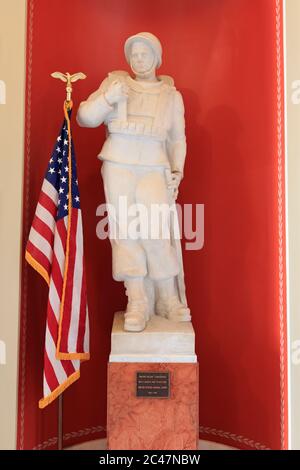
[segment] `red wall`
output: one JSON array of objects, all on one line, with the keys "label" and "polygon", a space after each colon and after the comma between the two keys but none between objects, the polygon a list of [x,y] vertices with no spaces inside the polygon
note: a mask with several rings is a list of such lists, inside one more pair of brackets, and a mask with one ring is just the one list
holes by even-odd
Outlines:
[{"label": "red wall", "polygon": [[[205,203],[205,244],[201,251],[184,251],[188,300],[192,311],[200,366],[200,437],[244,448],[285,447],[287,439],[286,402],[284,228],[284,195],[282,115],[282,69],[281,0],[275,0],[121,0],[28,0],[27,80],[26,111],[23,246],[27,238],[48,159],[63,117],[62,104],[65,94],[63,84],[49,77],[52,71],[85,72],[89,78],[74,85],[75,112],[81,100],[97,87],[109,71],[127,68],[123,53],[123,43],[128,36],[139,31],[151,31],[160,38],[164,48],[163,65],[160,72],[174,77],[178,89],[183,93],[186,109],[188,151],[185,174],[180,196],[181,203]],[[96,207],[104,201],[99,162],[96,157],[104,138],[104,128],[80,129],[73,118],[73,134],[76,147],[83,216],[91,331],[91,361],[82,365],[82,378],[64,393],[64,446],[105,435],[106,413],[106,367],[110,346],[110,333],[114,311],[125,305],[123,286],[111,279],[111,255],[109,243],[96,238]],[[22,277],[18,448],[55,448],[57,425],[57,401],[43,411],[38,409],[38,401],[42,394],[43,349],[47,291],[44,281],[24,263]]]}]

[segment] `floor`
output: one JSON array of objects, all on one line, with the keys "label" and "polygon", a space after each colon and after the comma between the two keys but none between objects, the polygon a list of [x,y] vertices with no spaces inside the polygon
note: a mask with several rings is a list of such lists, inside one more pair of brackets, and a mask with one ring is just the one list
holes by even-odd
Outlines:
[{"label": "floor", "polygon": [[[67,450],[106,450],[106,439],[99,439],[91,441],[90,441],[73,446],[64,449]],[[203,440],[199,440],[199,450],[237,450],[235,448],[213,442]]]}]

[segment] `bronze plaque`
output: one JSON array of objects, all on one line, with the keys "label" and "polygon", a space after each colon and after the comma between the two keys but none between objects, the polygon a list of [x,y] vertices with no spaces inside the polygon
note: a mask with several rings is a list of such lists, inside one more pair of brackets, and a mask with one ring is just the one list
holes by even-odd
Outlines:
[{"label": "bronze plaque", "polygon": [[154,372],[137,372],[136,389],[136,397],[157,398],[169,398],[170,394],[170,381],[169,372]]}]

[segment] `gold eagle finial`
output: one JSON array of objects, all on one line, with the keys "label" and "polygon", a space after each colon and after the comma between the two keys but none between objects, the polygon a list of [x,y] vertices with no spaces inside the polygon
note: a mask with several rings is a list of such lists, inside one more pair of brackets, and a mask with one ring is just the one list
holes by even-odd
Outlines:
[{"label": "gold eagle finial", "polygon": [[50,75],[54,78],[56,78],[62,80],[62,81],[67,83],[66,89],[67,95],[67,96],[66,100],[68,104],[71,100],[72,90],[73,92],[72,84],[78,80],[87,78],[86,77],[85,73],[80,72],[73,74],[67,73],[55,72]]}]

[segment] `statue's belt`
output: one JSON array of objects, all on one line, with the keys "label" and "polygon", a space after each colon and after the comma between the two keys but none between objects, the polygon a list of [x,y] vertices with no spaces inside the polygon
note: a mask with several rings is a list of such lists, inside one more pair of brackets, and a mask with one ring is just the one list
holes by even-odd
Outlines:
[{"label": "statue's belt", "polygon": [[109,133],[115,133],[127,135],[144,136],[150,137],[156,140],[165,141],[167,136],[166,130],[159,127],[148,124],[146,124],[139,122],[124,121],[118,120],[113,120],[108,123],[107,126]]}]

